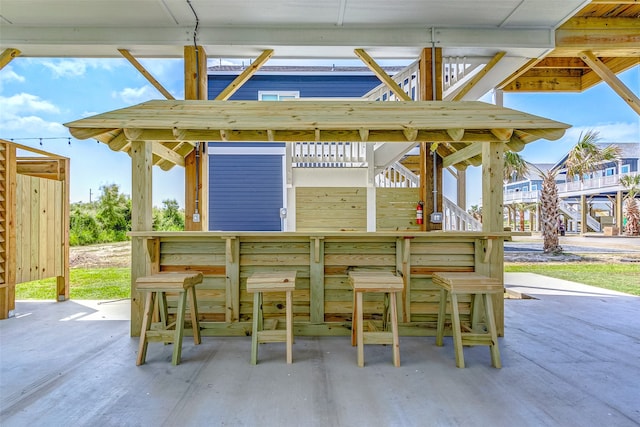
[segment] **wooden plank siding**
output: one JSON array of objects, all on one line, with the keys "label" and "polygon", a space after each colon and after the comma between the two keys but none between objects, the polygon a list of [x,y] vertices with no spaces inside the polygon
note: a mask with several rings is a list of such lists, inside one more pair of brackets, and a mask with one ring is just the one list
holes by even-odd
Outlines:
[{"label": "wooden plank siding", "polygon": [[301,231],[367,231],[367,189],[363,187],[296,187],[296,230]]},{"label": "wooden plank siding", "polygon": [[62,215],[56,212],[61,211],[63,194],[63,182],[23,175],[17,175],[16,226],[17,230],[16,249],[16,283],[21,283],[63,275],[63,261],[60,253],[62,245],[62,221],[55,218]]},{"label": "wooden plank siding", "polygon": [[420,227],[416,222],[416,209],[417,203],[420,197],[418,188],[381,188],[376,188],[376,230],[381,231],[408,230],[414,230],[419,231]]},{"label": "wooden plank siding", "polygon": [[[133,242],[159,241],[159,256],[149,258],[157,260],[157,266],[150,265],[148,271],[168,271],[195,270],[204,272],[204,282],[197,286],[199,313],[204,335],[215,336],[246,335],[250,333],[253,310],[253,297],[245,291],[247,278],[255,272],[296,271],[297,275],[294,297],[294,326],[296,335],[350,335],[352,304],[352,292],[348,280],[348,271],[354,268],[403,272],[406,286],[398,305],[401,335],[435,335],[439,295],[431,280],[432,273],[439,271],[491,271],[486,253],[487,247],[497,251],[510,234],[501,232],[491,236],[478,232],[437,232],[398,231],[369,233],[349,232],[304,233],[300,232],[270,233],[237,232],[232,234],[221,232],[131,232]],[[278,328],[284,327],[285,293],[264,296],[264,318],[278,320]],[[381,320],[383,295],[367,294],[364,301],[365,319]],[[461,298],[460,307],[464,323],[470,321],[470,298]],[[175,312],[176,299],[169,295],[170,314]],[[499,318],[498,322],[502,334],[503,319]]]}]

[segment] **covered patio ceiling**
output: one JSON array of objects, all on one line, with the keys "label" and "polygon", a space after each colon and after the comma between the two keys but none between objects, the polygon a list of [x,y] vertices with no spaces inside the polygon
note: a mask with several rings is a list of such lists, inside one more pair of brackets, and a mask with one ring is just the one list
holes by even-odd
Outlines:
[{"label": "covered patio ceiling", "polygon": [[561,137],[569,125],[518,111],[481,102],[411,101],[404,102],[316,101],[268,102],[262,101],[200,101],[154,100],[130,107],[101,114],[64,124],[77,139],[94,138],[119,151],[129,151],[130,141],[149,141],[153,143],[154,163],[165,169],[184,164],[184,156],[190,152],[197,141],[306,142],[438,142],[438,151],[447,166],[455,166],[462,169],[471,164],[481,164],[481,142],[504,141],[510,150],[519,151],[528,143],[540,138],[554,140]]}]

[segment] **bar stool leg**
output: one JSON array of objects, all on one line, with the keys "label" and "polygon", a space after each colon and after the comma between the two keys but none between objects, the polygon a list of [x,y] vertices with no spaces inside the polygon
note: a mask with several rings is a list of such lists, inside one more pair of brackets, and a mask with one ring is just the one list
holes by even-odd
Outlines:
[{"label": "bar stool leg", "polygon": [[292,321],[293,317],[292,304],[292,292],[287,290],[286,295],[286,359],[288,364],[292,364],[292,354],[293,332]]},{"label": "bar stool leg", "polygon": [[391,323],[392,331],[393,353],[393,361],[395,367],[400,367],[399,337],[398,330],[397,314],[396,297],[396,293],[391,291],[390,295]]},{"label": "bar stool leg", "polygon": [[497,333],[493,309],[492,295],[487,294],[483,294],[483,297],[486,315],[486,320],[488,329],[491,336],[491,341],[490,350],[491,354],[492,364],[495,368],[501,368],[501,361],[498,343]]},{"label": "bar stool leg", "polygon": [[451,309],[451,314],[453,334],[456,362],[456,366],[459,368],[465,368],[464,359],[462,342],[461,331],[461,325],[459,315],[458,301],[457,294],[451,291],[450,295]]},{"label": "bar stool leg", "polygon": [[154,299],[155,292],[148,292],[146,297],[145,308],[143,316],[142,323],[140,339],[139,343],[138,356],[136,362],[137,366],[144,364],[146,359],[146,355],[148,344],[146,337],[146,333],[150,327],[151,319],[153,312],[152,307],[153,309],[155,297]]},{"label": "bar stool leg", "polygon": [[448,293],[445,289],[440,289],[440,297],[439,310],[437,323],[436,346],[443,346],[444,324],[445,324],[446,308],[447,303]]},{"label": "bar stool leg", "polygon": [[196,295],[195,286],[191,286],[188,290],[189,296],[189,307],[191,315],[191,319],[193,332],[194,344],[197,345],[201,343],[201,337],[199,324],[198,317],[197,302]]},{"label": "bar stool leg", "polygon": [[185,291],[179,293],[176,322],[174,336],[173,349],[172,364],[176,365],[180,364],[181,356],[182,344],[184,328],[184,322],[186,301],[187,295]]},{"label": "bar stool leg", "polygon": [[252,340],[251,360],[251,364],[255,365],[257,364],[258,346],[259,322],[259,318],[261,313],[260,307],[261,303],[261,292],[255,292],[254,295],[253,317]]},{"label": "bar stool leg", "polygon": [[363,292],[356,292],[357,328],[357,361],[358,367],[364,367],[364,338],[363,315]]},{"label": "bar stool leg", "polygon": [[352,346],[357,346],[357,327],[358,323],[357,318],[358,314],[356,293],[355,289],[352,293],[353,300],[352,307],[352,314],[351,337],[351,342]]}]

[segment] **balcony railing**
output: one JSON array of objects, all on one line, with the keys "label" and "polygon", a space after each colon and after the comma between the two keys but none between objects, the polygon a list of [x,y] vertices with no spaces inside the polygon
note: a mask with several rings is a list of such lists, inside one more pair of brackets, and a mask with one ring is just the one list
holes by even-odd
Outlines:
[{"label": "balcony railing", "polygon": [[291,149],[291,159],[293,167],[363,167],[367,166],[366,153],[366,143],[342,142],[297,142],[290,145]]},{"label": "balcony railing", "polygon": [[562,193],[583,193],[585,192],[593,194],[593,191],[588,190],[607,190],[611,191],[618,190],[622,190],[625,188],[619,182],[621,177],[629,175],[630,176],[634,176],[638,174],[637,172],[630,172],[630,173],[610,175],[608,176],[601,176],[580,181],[558,183],[558,189],[560,197],[562,197]]}]

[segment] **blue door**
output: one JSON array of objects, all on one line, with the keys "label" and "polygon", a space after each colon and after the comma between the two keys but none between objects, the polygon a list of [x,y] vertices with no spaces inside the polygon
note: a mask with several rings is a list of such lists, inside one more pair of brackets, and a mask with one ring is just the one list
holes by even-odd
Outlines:
[{"label": "blue door", "polygon": [[214,149],[209,158],[209,230],[216,231],[281,231],[280,209],[284,207],[283,194],[283,154],[216,154]]}]

